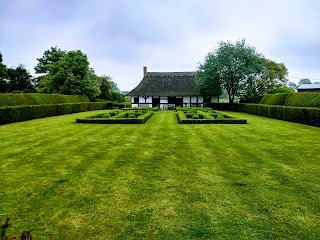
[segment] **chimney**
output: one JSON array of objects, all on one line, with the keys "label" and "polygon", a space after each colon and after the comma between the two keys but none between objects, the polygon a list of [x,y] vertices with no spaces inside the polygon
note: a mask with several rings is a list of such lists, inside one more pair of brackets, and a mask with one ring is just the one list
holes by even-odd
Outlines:
[{"label": "chimney", "polygon": [[147,71],[147,67],[145,65],[143,68],[143,77],[145,77],[146,76],[148,72]]}]

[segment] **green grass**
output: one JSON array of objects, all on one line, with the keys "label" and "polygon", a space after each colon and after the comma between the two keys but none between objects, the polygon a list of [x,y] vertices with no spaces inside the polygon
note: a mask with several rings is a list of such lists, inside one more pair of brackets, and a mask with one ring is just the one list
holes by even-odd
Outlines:
[{"label": "green grass", "polygon": [[320,157],[319,152],[320,128],[227,111],[228,115],[249,120],[247,125],[178,125],[174,111],[158,111],[145,125],[108,125],[76,124],[75,118],[91,116],[94,112],[87,112],[28,121],[0,126],[0,222],[10,217],[10,224],[5,233],[19,235],[24,230],[32,230],[33,239],[254,239],[320,239]]}]

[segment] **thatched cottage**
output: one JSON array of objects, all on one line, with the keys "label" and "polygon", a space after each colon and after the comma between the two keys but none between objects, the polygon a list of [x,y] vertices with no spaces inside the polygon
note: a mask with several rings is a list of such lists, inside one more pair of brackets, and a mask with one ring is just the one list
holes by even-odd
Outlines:
[{"label": "thatched cottage", "polygon": [[132,107],[153,107],[158,106],[162,109],[166,109],[171,106],[196,107],[203,107],[203,104],[207,102],[219,102],[219,95],[204,96],[200,96],[196,93],[195,86],[195,78],[196,72],[148,72],[147,67],[143,67],[144,76],[142,80],[137,87],[136,87],[126,95],[131,96],[131,101]]}]

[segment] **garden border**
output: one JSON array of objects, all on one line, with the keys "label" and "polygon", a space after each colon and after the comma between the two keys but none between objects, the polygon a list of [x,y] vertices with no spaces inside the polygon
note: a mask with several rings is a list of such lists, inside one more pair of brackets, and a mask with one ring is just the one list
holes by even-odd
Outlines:
[{"label": "garden border", "polygon": [[179,124],[246,124],[248,120],[244,119],[238,119],[234,118],[230,119],[187,119],[183,111],[177,111],[177,119]]},{"label": "garden border", "polygon": [[84,118],[76,119],[76,122],[79,123],[99,124],[143,124],[154,115],[154,112],[153,111],[149,111],[144,114],[136,118]]}]

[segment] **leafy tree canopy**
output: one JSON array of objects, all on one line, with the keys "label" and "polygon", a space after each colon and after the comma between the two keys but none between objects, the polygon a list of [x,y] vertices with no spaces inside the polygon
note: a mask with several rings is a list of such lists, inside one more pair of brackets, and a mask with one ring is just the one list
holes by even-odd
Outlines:
[{"label": "leafy tree canopy", "polygon": [[244,39],[234,43],[228,42],[219,42],[219,47],[205,57],[204,63],[200,63],[198,68],[196,80],[196,87],[200,95],[216,95],[212,93],[221,92],[221,88],[225,89],[229,96],[229,101],[232,103],[236,97],[255,102],[259,101],[264,94],[270,92],[277,87],[284,85],[287,81],[287,70],[284,64],[280,63],[280,64],[266,58],[257,52],[253,47],[246,44]]},{"label": "leafy tree canopy", "polygon": [[7,74],[7,70],[6,65],[2,64],[3,60],[1,52],[0,53],[0,92],[6,92],[8,89],[8,84],[6,80]]},{"label": "leafy tree canopy", "polygon": [[46,74],[48,74],[50,71],[50,67],[55,64],[59,62],[62,57],[66,54],[66,51],[63,51],[56,46],[57,47],[52,47],[48,50],[45,51],[42,57],[37,59],[38,61],[38,63],[35,68],[35,72],[39,74],[41,73]]},{"label": "leafy tree canopy", "polygon": [[293,89],[296,89],[298,87],[297,84],[293,83],[294,82],[289,82],[288,84],[288,88],[289,87]]},{"label": "leafy tree canopy", "polygon": [[84,94],[85,85],[92,77],[87,75],[91,73],[89,73],[89,62],[86,55],[79,50],[67,52],[59,61],[49,66],[49,73],[41,79],[41,84],[44,92],[49,93],[57,93],[75,95],[80,94],[78,95]]},{"label": "leafy tree canopy", "polygon": [[305,79],[300,79],[298,83],[298,87],[299,86],[303,84],[311,84],[313,83],[309,80],[311,79],[303,78]]},{"label": "leafy tree canopy", "polygon": [[24,65],[20,64],[15,69],[14,67],[10,68],[7,69],[7,73],[8,77],[7,78],[10,91],[31,91],[33,90],[33,86],[32,82],[33,80],[32,76],[28,70],[26,69]]}]

